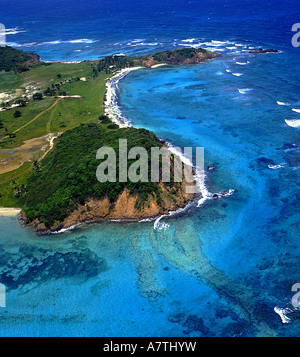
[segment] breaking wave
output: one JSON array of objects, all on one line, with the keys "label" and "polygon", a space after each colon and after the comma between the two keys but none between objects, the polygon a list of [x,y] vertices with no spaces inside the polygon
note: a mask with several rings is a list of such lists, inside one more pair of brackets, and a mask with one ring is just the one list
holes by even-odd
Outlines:
[{"label": "breaking wave", "polygon": [[300,119],[286,119],[285,122],[288,126],[296,128],[300,127]]}]

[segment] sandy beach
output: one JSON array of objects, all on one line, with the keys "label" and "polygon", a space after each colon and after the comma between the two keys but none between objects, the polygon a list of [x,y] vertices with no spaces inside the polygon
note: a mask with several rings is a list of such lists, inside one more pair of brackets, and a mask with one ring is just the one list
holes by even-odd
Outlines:
[{"label": "sandy beach", "polygon": [[[121,113],[118,113],[118,111],[114,105],[114,99],[116,98],[115,87],[119,80],[123,78],[130,72],[136,70],[141,69],[146,67],[139,66],[139,67],[126,68],[119,71],[112,77],[107,80],[106,85],[106,97],[104,103],[104,109],[105,113],[110,119],[114,123],[118,125],[122,128],[130,126],[127,122],[121,119]],[[151,68],[153,69],[159,67],[167,65],[168,64],[163,63],[161,64],[153,65]]]},{"label": "sandy beach", "polygon": [[119,71],[112,77],[107,80],[106,83],[106,97],[104,103],[104,108],[105,114],[109,117],[112,122],[118,125],[122,128],[130,126],[125,122],[120,120],[119,116],[118,116],[114,107],[115,92],[114,83],[116,83],[122,78],[128,74],[129,72],[140,69],[145,67],[133,67],[131,68],[126,68]]},{"label": "sandy beach", "polygon": [[17,215],[21,212],[21,208],[12,208],[0,207],[0,217],[7,216],[15,216]]},{"label": "sandy beach", "polygon": [[159,67],[168,65],[165,63],[161,63],[163,64],[158,64],[151,66],[151,70],[152,69]]}]

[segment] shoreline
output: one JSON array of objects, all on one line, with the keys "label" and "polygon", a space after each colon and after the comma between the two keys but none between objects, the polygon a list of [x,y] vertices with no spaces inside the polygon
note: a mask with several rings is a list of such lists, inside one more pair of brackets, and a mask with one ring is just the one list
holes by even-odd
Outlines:
[{"label": "shoreline", "polygon": [[[165,142],[168,149],[169,150],[180,157],[181,161],[195,169],[196,173],[194,176],[196,184],[198,187],[198,193],[193,201],[188,203],[186,206],[175,211],[171,211],[165,214],[155,217],[151,217],[140,220],[134,220],[137,222],[142,223],[151,221],[154,222],[154,229],[160,229],[165,226],[160,224],[161,219],[168,217],[175,216],[194,206],[198,207],[203,204],[206,200],[211,199],[213,195],[208,190],[205,183],[206,179],[206,172],[200,173],[186,157],[182,153],[178,152],[172,144],[162,139],[159,139]],[[121,128],[131,127],[132,125],[122,114],[119,108],[117,90],[119,81],[132,71],[145,68],[146,67],[132,67],[134,68],[123,69],[119,71],[112,77],[106,81],[106,89],[104,105],[104,109],[105,113],[113,123],[117,124]],[[168,64],[159,64],[151,67],[153,69],[163,66]],[[79,225],[76,225],[69,228],[70,230],[75,228]],[[127,220],[119,220],[119,222],[129,221]],[[62,230],[61,234],[66,230]]]},{"label": "shoreline", "polygon": [[[160,225],[160,220],[164,218],[169,218],[177,215],[199,206],[199,201],[207,199],[207,190],[202,190],[203,186],[206,187],[204,182],[199,183],[199,175],[194,174],[194,185],[198,186],[198,191],[193,199],[183,206],[175,210],[172,210],[165,214],[161,214],[144,218],[122,218],[118,219],[114,218],[98,218],[91,220],[83,221],[79,221],[73,224],[68,227],[55,230],[48,229],[46,232],[37,232],[38,235],[59,234],[74,230],[86,225],[102,222],[117,223],[123,223],[130,222],[141,223],[154,222],[153,229],[160,229],[164,228],[164,224]],[[118,100],[117,90],[119,81],[132,71],[140,69],[145,69],[146,67],[139,66],[135,67],[122,69],[118,71],[111,77],[106,80],[106,90],[103,104],[104,106],[104,112],[112,122],[116,124],[121,128],[128,128],[133,126],[123,115],[120,110],[117,102]],[[177,151],[172,144],[161,139],[159,139],[165,142],[166,146],[170,152],[179,156],[184,163],[194,168],[193,164],[181,153]],[[167,65],[165,64],[159,64],[150,68],[155,68]],[[205,180],[205,174],[200,177]]]},{"label": "shoreline", "polygon": [[[128,74],[133,71],[141,69],[146,69],[146,67],[140,66],[135,67],[131,67],[122,69],[117,72],[111,77],[107,79],[106,84],[106,90],[104,104],[104,112],[113,123],[117,124],[121,128],[133,126],[126,119],[118,108],[119,107],[117,102],[118,98],[116,91],[118,88],[118,82],[122,79]],[[168,65],[165,63],[154,65],[150,68],[153,69]]]},{"label": "shoreline", "polygon": [[[118,101],[118,97],[116,89],[118,89],[118,83],[128,74],[134,70],[143,69],[146,67],[133,67],[120,70],[116,73],[111,78],[107,79],[106,84],[106,89],[104,105],[104,109],[105,113],[113,123],[117,124],[120,128],[124,128],[133,126],[123,115],[119,108]],[[172,143],[166,141],[160,138],[161,141],[165,142],[168,149],[174,154],[180,157],[181,161],[195,169],[195,173],[194,177],[199,190],[198,193],[200,193],[201,197],[199,200],[197,205],[198,207],[213,196],[213,194],[209,192],[205,184],[206,176],[205,169],[203,173],[199,172],[187,158],[180,152],[176,150]],[[151,69],[157,68],[168,65],[164,63],[152,66]],[[161,218],[159,215],[155,220]]]},{"label": "shoreline", "polygon": [[[218,199],[231,196],[235,191],[233,188],[225,191],[213,193],[208,190],[206,183],[207,172],[203,167],[203,171],[199,168],[195,167],[191,161],[184,156],[181,152],[177,151],[173,144],[160,138],[165,143],[167,148],[174,154],[180,157],[181,161],[187,165],[192,167],[195,172],[194,173],[195,182],[198,188],[198,192],[195,199],[187,204],[186,206],[175,211],[171,211],[155,218],[155,217],[139,220],[138,222],[154,221],[154,229],[160,229],[164,227],[160,224],[160,220],[166,217],[170,217],[186,210],[196,202],[196,207],[199,207],[204,204],[207,200]],[[134,67],[132,68],[124,69],[119,71],[112,77],[107,80],[104,106],[105,108],[105,113],[112,122],[120,126],[120,128],[125,127],[131,127],[133,126],[123,115],[119,108],[118,101],[118,97],[116,89],[120,80],[124,78],[129,73],[134,70],[146,68],[144,67]],[[152,69],[167,65],[168,64],[160,64],[150,67]]]},{"label": "shoreline", "polygon": [[119,81],[132,71],[140,69],[144,69],[145,67],[138,66],[140,67],[135,67],[127,68],[120,70],[111,77],[106,80],[106,88],[104,104],[104,112],[111,121],[116,124],[121,128],[125,128],[131,126],[129,122],[125,119],[120,111],[116,112],[117,106],[118,108],[117,101],[118,97],[116,91],[117,86]]},{"label": "shoreline", "polygon": [[[183,207],[181,207],[174,211],[170,211],[166,214],[159,215],[146,218],[97,218],[90,220],[80,221],[68,227],[62,228],[58,230],[53,230],[49,229],[45,231],[36,231],[36,234],[40,236],[61,234],[85,227],[91,225],[101,223],[116,223],[120,224],[127,223],[152,223],[154,224],[153,228],[161,230],[164,226],[164,224],[159,224],[160,220],[164,218],[169,218],[180,215],[184,214],[187,212],[197,208],[198,196],[196,195],[194,199],[190,201]],[[29,226],[34,226],[34,224],[30,222]]]},{"label": "shoreline", "polygon": [[[220,198],[226,196],[222,194],[213,194],[207,189],[206,182],[207,173],[205,169],[195,167],[182,153],[177,151],[173,144],[163,140],[170,151],[174,154],[180,157],[181,161],[194,169],[194,183],[197,187],[197,192],[195,198],[184,206],[167,213],[142,219],[141,218],[125,219],[98,219],[90,221],[82,222],[79,221],[66,228],[44,232],[41,234],[56,234],[75,229],[83,225],[99,221],[116,222],[145,222],[154,221],[154,229],[162,229],[166,225],[159,222],[164,218],[170,217],[181,213],[187,211],[192,207],[198,207],[203,204],[206,200],[210,200],[217,197]],[[138,66],[136,67],[125,68],[114,73],[111,77],[107,79],[105,84],[106,90],[103,102],[104,112],[110,120],[121,128],[126,128],[133,127],[129,120],[123,116],[118,103],[118,85],[119,81],[132,71],[147,68],[142,66]],[[1,207],[0,210],[0,216],[13,216],[18,215],[22,210],[18,208],[3,208],[1,213]],[[151,67],[151,68],[155,68],[167,65],[168,64],[159,64]]]},{"label": "shoreline", "polygon": [[166,66],[169,64],[165,63],[160,63],[162,64],[158,64],[151,66],[151,69],[154,69],[162,66]]},{"label": "shoreline", "polygon": [[183,207],[175,211],[171,211],[167,214],[160,215],[152,217],[146,218],[122,218],[118,219],[114,218],[109,219],[103,218],[99,218],[92,220],[85,221],[79,222],[69,227],[63,228],[59,230],[55,231],[50,230],[43,232],[36,232],[36,234],[40,236],[47,235],[52,235],[61,234],[85,227],[91,225],[101,223],[113,223],[117,224],[130,223],[154,223],[153,229],[160,229],[165,227],[158,222],[163,218],[169,218],[183,214],[187,211],[197,208],[197,196],[195,199],[189,202]]}]

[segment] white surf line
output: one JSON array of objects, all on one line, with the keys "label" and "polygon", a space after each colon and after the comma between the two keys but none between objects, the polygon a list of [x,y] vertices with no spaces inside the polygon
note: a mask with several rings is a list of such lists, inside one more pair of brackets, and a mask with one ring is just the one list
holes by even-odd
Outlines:
[{"label": "white surf line", "polygon": [[293,312],[294,311],[288,308],[279,308],[277,305],[274,309],[275,313],[277,313],[280,317],[283,324],[291,323],[291,319],[288,317],[286,315]]},{"label": "white surf line", "polygon": [[[134,70],[140,69],[145,67],[134,67],[130,68],[123,69],[118,72],[112,77],[107,80],[106,85],[106,99],[104,103],[105,110],[105,114],[115,123],[122,127],[129,127],[132,125],[127,122],[121,122],[119,119],[118,114],[121,116],[123,113],[115,113],[114,101],[117,97],[114,86],[130,72]],[[205,201],[209,199],[216,198],[214,195],[220,198],[230,196],[236,191],[232,189],[219,193],[210,193],[207,188],[205,184],[205,171],[199,169],[193,166],[192,162],[188,159],[171,144],[168,142],[166,142],[168,148],[171,152],[179,157],[183,163],[195,169],[196,173],[194,176],[196,184],[198,187],[197,193],[198,191],[202,196],[197,203],[197,207],[201,206]],[[158,229],[160,220],[165,217],[169,217],[182,212],[191,207],[194,202],[192,201],[183,208],[180,208],[175,211],[170,211],[168,214],[159,216],[158,218],[141,220],[138,222],[148,222],[155,219],[154,224],[154,229]]]},{"label": "white surf line", "polygon": [[300,119],[285,119],[285,122],[288,126],[296,128],[300,127]]},{"label": "white surf line", "polygon": [[57,231],[51,231],[45,233],[49,234],[48,233],[55,235],[57,234],[61,234],[65,232],[73,230],[77,228],[82,224],[80,223],[73,225],[67,228],[62,228],[61,230]]},{"label": "white surf line", "polygon": [[244,88],[242,89],[238,89],[239,93],[241,94],[245,94],[253,90],[250,88]]},{"label": "white surf line", "polygon": [[131,126],[128,124],[130,123],[123,121],[125,120],[120,120],[121,113],[116,113],[114,106],[115,100],[117,99],[116,90],[118,82],[122,79],[129,73],[132,71],[140,69],[145,67],[132,67],[130,68],[126,68],[119,71],[112,77],[107,80],[106,83],[106,98],[104,104],[104,110],[105,114],[109,117],[112,122],[118,125],[122,128]]},{"label": "white surf line", "polygon": [[282,168],[287,164],[285,163],[281,163],[283,164],[272,165],[268,165],[268,168],[271,169],[276,170]]},{"label": "white surf line", "polygon": [[245,75],[242,73],[232,73],[232,75],[239,77]]},{"label": "white surf line", "polygon": [[291,110],[297,113],[300,113],[300,109],[297,109],[294,108]]},{"label": "white surf line", "polygon": [[[161,225],[159,224],[161,220],[162,219],[166,217],[170,217],[176,214],[184,212],[186,210],[191,207],[194,203],[194,201],[190,201],[186,206],[175,211],[171,211],[167,214],[162,215],[157,218],[154,223],[154,230],[159,229],[168,228],[168,226],[166,225]],[[166,142],[167,147],[170,152],[175,155],[179,157],[181,161],[182,162],[186,165],[190,167],[194,167],[191,161],[187,158],[170,143]],[[202,196],[206,193],[202,186],[198,186],[198,190],[197,190]],[[194,175],[195,181],[196,181],[196,185],[198,185],[197,175]],[[199,206],[199,202],[198,200],[197,206]]]},{"label": "white surf line", "polygon": [[250,63],[249,61],[245,62],[240,62],[236,61],[235,63],[239,65],[246,65]]},{"label": "white surf line", "polygon": [[[197,204],[197,208],[204,204],[207,200],[216,199],[230,196],[236,191],[232,189],[219,193],[211,193],[207,188],[205,182],[206,179],[205,170],[202,170],[194,166],[191,161],[187,158],[185,156],[169,143],[167,141],[167,146],[170,151],[174,154],[178,156],[183,163],[193,168],[197,172],[194,176],[195,181],[197,186],[197,191],[201,196],[196,204]],[[156,219],[154,223],[154,230],[158,229],[169,228],[167,227],[163,227],[159,224],[161,220],[166,217],[170,217],[183,212],[195,204],[195,201],[190,201],[186,206],[175,211],[172,211],[167,214],[161,216]]]},{"label": "white surf line", "polygon": [[197,207],[201,206],[205,201],[209,199],[216,198],[215,195],[219,197],[227,197],[232,195],[235,191],[236,190],[231,189],[222,192],[216,193],[210,193],[205,183],[206,179],[206,171],[203,169],[194,166],[193,163],[180,152],[169,143],[167,141],[168,148],[172,153],[178,156],[182,162],[188,166],[193,167],[196,173],[195,173],[194,177],[196,184],[197,188],[197,192],[200,193],[202,197],[198,200]]},{"label": "white surf line", "polygon": [[[159,223],[161,220],[162,219],[166,217],[170,217],[178,214],[183,212],[188,209],[193,205],[193,200],[186,205],[186,206],[175,211],[171,211],[167,214],[162,215],[157,218],[154,223],[154,230],[159,229],[159,230],[170,227],[169,226],[169,225],[164,223],[160,225]],[[146,222],[146,220],[143,221]],[[140,222],[142,222],[141,220]]]}]

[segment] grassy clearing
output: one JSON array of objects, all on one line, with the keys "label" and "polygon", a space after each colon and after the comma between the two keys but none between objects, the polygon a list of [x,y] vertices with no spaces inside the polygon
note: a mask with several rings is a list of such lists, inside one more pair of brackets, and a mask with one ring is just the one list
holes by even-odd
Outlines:
[{"label": "grassy clearing", "polygon": [[[27,107],[21,108],[13,109],[0,112],[0,118],[3,123],[4,127],[0,130],[0,134],[3,139],[7,134],[12,133],[28,123],[31,120],[44,110],[51,106],[54,102],[54,98],[49,97],[42,100],[43,101],[36,102],[36,101],[28,103]],[[0,141],[0,148],[11,148],[21,146],[25,141],[33,138],[38,137],[43,135],[43,131],[40,131],[41,135],[27,131],[23,134],[21,129],[21,131],[17,133],[16,137],[11,139],[7,138]],[[17,109],[23,114],[19,118],[15,118],[14,114]]]},{"label": "grassy clearing", "polygon": [[14,180],[18,185],[24,184],[29,177],[32,173],[32,162],[26,162],[19,168],[10,172],[0,175],[0,207],[19,207],[19,199],[14,196],[13,187]]},{"label": "grassy clearing", "polygon": [[0,92],[5,92],[7,91],[16,89],[20,87],[22,83],[21,75],[11,72],[0,73]]},{"label": "grassy clearing", "polygon": [[26,141],[25,144],[17,148],[11,149],[0,149],[0,174],[14,170],[20,167],[24,162],[29,161],[37,160],[47,148],[49,145],[49,140],[44,137],[36,138]]},{"label": "grassy clearing", "polygon": [[[43,88],[49,85],[67,80],[73,77],[83,77],[81,76],[90,77],[91,75],[91,63],[87,61],[88,62],[74,63],[53,63],[42,66],[23,73],[20,76],[23,82],[22,86],[32,85],[39,88]],[[57,79],[57,75],[61,75],[61,77]]]},{"label": "grassy clearing", "polygon": [[[32,80],[35,84],[44,82],[45,86],[41,90],[45,90],[52,82],[57,83],[57,74],[61,75],[60,81],[63,83],[69,80],[73,82],[62,84],[60,90],[66,92],[67,95],[79,95],[83,98],[64,98],[54,107],[50,110],[45,112],[33,122],[23,128],[21,128],[54,104],[56,99],[53,97],[45,97],[40,101],[30,101],[26,107],[7,110],[0,113],[0,118],[4,126],[0,131],[0,135],[3,139],[9,133],[14,133],[17,129],[16,137],[10,138],[6,138],[0,141],[0,148],[13,148],[22,145],[24,141],[45,135],[51,132],[55,133],[64,131],[75,127],[83,123],[88,123],[97,120],[98,116],[104,114],[103,99],[105,92],[105,82],[109,75],[105,74],[101,74],[96,78],[92,78],[91,66],[89,62],[83,62],[83,64],[55,64],[48,66],[43,66],[24,73],[20,76],[26,81]],[[75,79],[80,73],[87,78],[86,82]],[[14,114],[17,109],[21,114],[20,118],[15,118]]]},{"label": "grassy clearing", "polygon": [[[64,98],[59,101],[51,108],[58,98],[45,96],[42,100],[30,100],[25,107],[20,107],[0,112],[0,119],[4,126],[0,130],[0,149],[19,149],[23,144],[29,140],[43,137],[50,133],[60,133],[86,123],[96,122],[100,115],[104,115],[103,100],[105,93],[105,81],[110,75],[101,72],[95,79],[93,75],[93,62],[86,61],[81,63],[53,63],[49,65],[44,65],[19,74],[8,72],[0,74],[0,92],[6,92],[15,93],[17,89],[20,97],[29,88],[34,92],[43,92],[49,87],[56,84],[60,84],[60,91],[65,92],[67,96],[78,95],[82,98]],[[0,206],[13,207],[18,205],[18,201],[13,192],[14,181],[19,185],[23,184],[32,172],[32,160],[40,154],[35,152],[31,159],[18,168],[0,175]],[[1,159],[16,161],[16,155],[15,150],[10,153],[4,150]],[[16,110],[21,111],[21,116],[17,118],[13,117]],[[10,138],[6,136],[15,132],[15,137]],[[9,105],[13,104],[18,98],[14,98]],[[86,81],[78,80],[82,77],[86,77]]]}]

